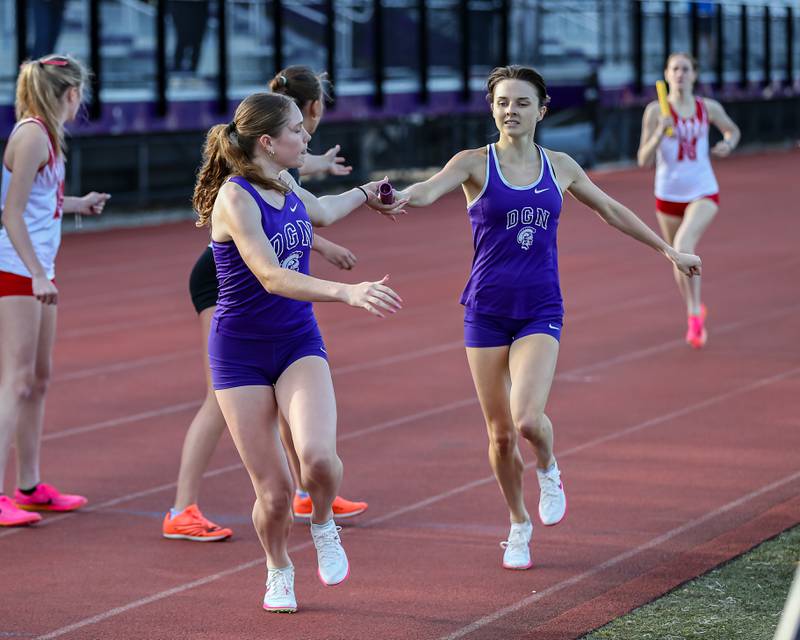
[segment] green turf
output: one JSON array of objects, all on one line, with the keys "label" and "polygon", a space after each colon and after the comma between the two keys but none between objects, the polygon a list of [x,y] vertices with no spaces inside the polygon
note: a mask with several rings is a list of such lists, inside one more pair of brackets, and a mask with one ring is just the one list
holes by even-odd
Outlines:
[{"label": "green turf", "polygon": [[749,552],[679,587],[660,598],[584,636],[581,640],[772,640],[800,555],[800,524],[775,538],[760,545]]}]

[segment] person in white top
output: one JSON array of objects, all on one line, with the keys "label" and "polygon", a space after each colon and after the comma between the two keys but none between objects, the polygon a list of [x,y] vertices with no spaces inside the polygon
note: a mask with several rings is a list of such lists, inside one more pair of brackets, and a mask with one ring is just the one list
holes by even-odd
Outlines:
[{"label": "person in white top", "polygon": [[[719,209],[719,188],[711,166],[709,153],[719,157],[728,157],[740,140],[740,130],[717,100],[696,97],[693,92],[698,72],[697,62],[688,53],[672,53],[667,60],[664,75],[669,88],[668,97],[670,115],[661,116],[658,100],[648,104],[644,113],[638,157],[639,167],[649,166],[655,158],[656,170],[655,182],[656,212],[663,237],[679,252],[694,253],[697,244]],[[707,331],[705,325],[706,309],[700,300],[700,276],[689,278],[674,269],[675,279],[686,304],[688,319],[686,342],[694,348],[701,348],[707,342]],[[724,138],[709,150],[708,134],[711,123],[721,131]]]},{"label": "person in white top", "polygon": [[45,395],[51,368],[51,355],[55,333],[58,291],[55,284],[55,258],[60,244],[61,218],[64,213],[101,214],[109,194],[92,192],[82,197],[64,197],[64,124],[74,119],[81,104],[87,72],[75,59],[64,56],[51,55],[22,64],[20,69],[16,93],[16,124],[9,138],[3,157],[1,206],[3,227],[0,233],[0,483],[3,479],[11,439],[16,435],[17,487],[12,498],[4,493],[4,487],[0,484],[0,527],[32,524],[42,518],[34,511],[71,511],[87,503],[86,497],[59,493],[53,486],[40,482],[39,458]]}]

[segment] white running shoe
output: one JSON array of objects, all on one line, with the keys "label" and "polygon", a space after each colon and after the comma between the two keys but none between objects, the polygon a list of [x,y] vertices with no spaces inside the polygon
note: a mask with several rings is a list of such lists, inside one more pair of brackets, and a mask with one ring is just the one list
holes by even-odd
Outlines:
[{"label": "white running shoe", "polygon": [[318,576],[325,586],[332,586],[342,583],[349,575],[349,564],[339,536],[340,527],[332,519],[322,525],[311,524],[311,530],[312,538],[316,548],[318,561]]},{"label": "white running shoe", "polygon": [[567,508],[567,502],[557,463],[554,463],[546,472],[536,468],[540,489],[539,516],[542,523],[546,526],[550,526],[558,524],[565,516]]},{"label": "white running shoe", "polygon": [[503,557],[503,567],[507,569],[518,570],[522,570],[529,569],[532,565],[529,542],[530,543],[533,531],[533,525],[531,521],[521,523],[511,523],[510,533],[507,540],[500,543],[501,548],[505,549]]},{"label": "white running shoe", "polygon": [[270,612],[287,613],[294,613],[297,609],[297,605],[294,590],[294,567],[291,565],[282,569],[268,569],[268,575],[266,584],[267,589],[263,602],[263,609]]}]

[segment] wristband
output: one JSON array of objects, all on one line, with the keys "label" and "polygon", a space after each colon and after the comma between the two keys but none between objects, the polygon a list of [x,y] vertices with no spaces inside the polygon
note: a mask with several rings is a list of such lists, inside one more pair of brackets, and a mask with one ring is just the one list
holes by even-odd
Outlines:
[{"label": "wristband", "polygon": [[365,189],[363,187],[359,186],[357,186],[356,189],[360,190],[364,195],[366,199],[365,198],[365,203],[369,201],[369,196]]}]

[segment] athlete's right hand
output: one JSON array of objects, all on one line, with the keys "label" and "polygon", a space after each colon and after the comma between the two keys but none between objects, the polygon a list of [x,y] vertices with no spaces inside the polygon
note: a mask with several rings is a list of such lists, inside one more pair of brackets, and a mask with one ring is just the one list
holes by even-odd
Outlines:
[{"label": "athlete's right hand", "polygon": [[402,308],[402,300],[398,294],[385,284],[390,277],[387,275],[379,281],[373,282],[364,282],[348,286],[346,293],[346,301],[349,305],[362,308],[379,317],[385,317],[381,310],[394,313]]},{"label": "athlete's right hand", "polygon": [[674,122],[671,115],[667,116],[662,115],[659,118],[657,127],[656,132],[659,137],[664,136],[666,133],[667,129],[674,126]]},{"label": "athlete's right hand", "polygon": [[55,285],[44,275],[32,277],[32,284],[33,294],[35,298],[44,304],[57,304],[58,291]]},{"label": "athlete's right hand", "polygon": [[676,251],[669,257],[681,273],[689,277],[697,275],[697,276],[701,275],[701,260],[697,255],[678,252]]}]

